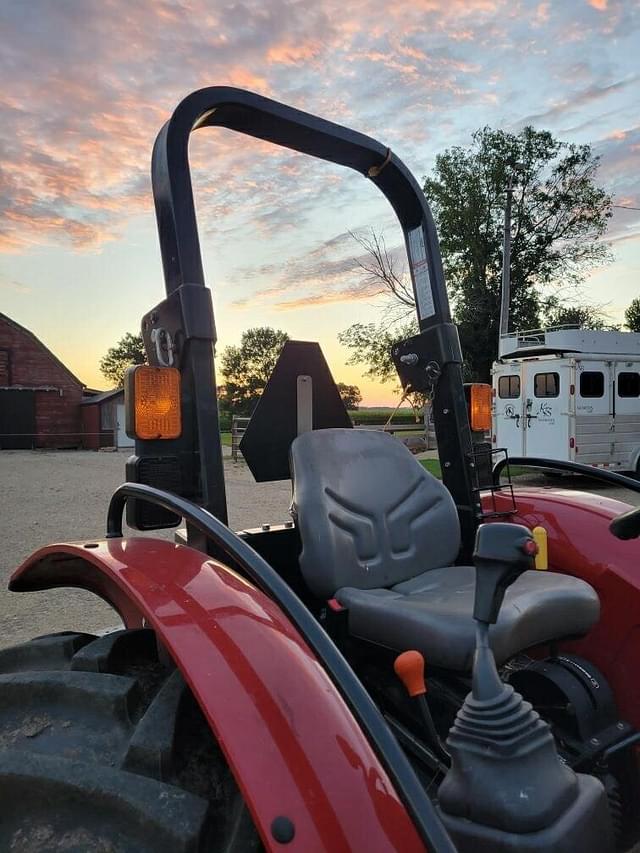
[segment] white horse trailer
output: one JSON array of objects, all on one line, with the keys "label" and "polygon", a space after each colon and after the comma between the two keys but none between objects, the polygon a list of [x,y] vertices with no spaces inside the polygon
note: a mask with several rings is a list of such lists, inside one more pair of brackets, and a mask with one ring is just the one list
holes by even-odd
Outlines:
[{"label": "white horse trailer", "polygon": [[500,342],[500,355],[492,370],[493,401],[492,440],[494,448],[506,448],[509,456],[540,457],[640,473],[640,334],[562,328],[550,330],[504,335]]}]

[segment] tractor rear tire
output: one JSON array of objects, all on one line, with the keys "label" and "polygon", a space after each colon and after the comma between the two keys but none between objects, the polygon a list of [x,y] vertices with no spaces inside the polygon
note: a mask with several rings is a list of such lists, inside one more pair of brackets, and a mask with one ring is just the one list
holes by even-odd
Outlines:
[{"label": "tractor rear tire", "polygon": [[166,653],[159,651],[153,630],[120,630],[101,637],[77,633],[52,634],[0,652],[0,849],[17,853],[88,853],[182,853],[258,851],[263,849],[250,816],[220,749],[192,695]]}]

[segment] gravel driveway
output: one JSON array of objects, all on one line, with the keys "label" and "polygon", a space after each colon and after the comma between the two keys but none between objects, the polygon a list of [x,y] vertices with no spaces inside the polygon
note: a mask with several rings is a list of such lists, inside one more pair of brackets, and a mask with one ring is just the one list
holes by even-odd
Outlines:
[{"label": "gravel driveway", "polygon": [[[75,630],[94,631],[113,626],[119,621],[112,610],[89,593],[75,590],[56,590],[42,593],[14,594],[6,591],[8,577],[21,561],[36,548],[57,541],[88,540],[104,536],[106,509],[111,492],[124,480],[124,467],[128,452],[100,453],[85,451],[55,452],[1,451],[0,456],[0,531],[2,546],[0,554],[0,647],[22,641],[35,635],[57,630]],[[237,529],[257,526],[264,522],[287,521],[291,489],[289,481],[257,485],[243,464],[236,465],[226,460],[227,488],[231,527]],[[640,504],[640,495],[605,487],[607,495]],[[574,482],[573,487],[593,489],[593,484]],[[154,535],[173,536],[173,530]],[[567,479],[561,485],[571,487]]]},{"label": "gravel driveway", "polygon": [[[6,588],[9,576],[24,558],[37,548],[54,542],[95,539],[104,537],[107,504],[112,493],[123,480],[128,452],[102,453],[87,451],[50,452],[44,451],[1,451],[0,456],[0,542],[0,647],[22,641],[38,634],[61,630],[97,631],[118,624],[118,617],[108,606],[89,593],[77,590],[55,590],[39,593],[9,593]],[[291,494],[290,481],[257,485],[243,463],[236,465],[226,460],[227,489],[231,526],[237,529],[259,526],[262,522],[278,522],[291,519],[288,512]],[[173,536],[173,531],[160,531],[151,535]]]}]

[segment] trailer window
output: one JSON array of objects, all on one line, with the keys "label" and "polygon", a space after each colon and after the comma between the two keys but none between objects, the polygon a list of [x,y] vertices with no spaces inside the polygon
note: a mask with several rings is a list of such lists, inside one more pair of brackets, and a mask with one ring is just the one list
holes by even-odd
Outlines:
[{"label": "trailer window", "polygon": [[618,394],[620,398],[636,397],[640,397],[640,373],[636,372],[620,372],[618,375]]},{"label": "trailer window", "polygon": [[580,374],[580,396],[583,398],[600,398],[604,396],[604,374],[600,371],[585,371]]},{"label": "trailer window", "polygon": [[555,397],[559,396],[559,374],[556,372],[543,373],[535,374],[534,379],[534,394],[536,398]]},{"label": "trailer window", "polygon": [[517,399],[520,395],[520,375],[506,375],[499,378],[498,387],[498,394],[500,399]]}]

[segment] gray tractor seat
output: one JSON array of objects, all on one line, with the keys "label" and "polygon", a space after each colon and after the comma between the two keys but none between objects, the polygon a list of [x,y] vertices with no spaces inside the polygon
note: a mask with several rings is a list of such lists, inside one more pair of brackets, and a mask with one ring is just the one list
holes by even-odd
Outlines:
[{"label": "gray tractor seat", "polygon": [[[450,494],[441,482],[428,473],[402,444],[383,432],[371,430],[328,429],[303,433],[292,444],[293,511],[302,541],[300,568],[312,593],[325,599],[336,598],[348,611],[349,633],[397,651],[417,648],[431,665],[461,671],[470,671],[475,643],[472,613],[475,585],[475,568],[454,565],[461,543],[457,511]],[[599,598],[591,586],[577,578],[551,572],[528,571],[508,589],[498,621],[490,630],[490,639],[498,664],[529,647],[566,637],[585,634],[599,618]]]}]

